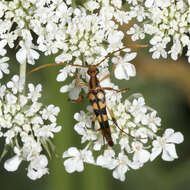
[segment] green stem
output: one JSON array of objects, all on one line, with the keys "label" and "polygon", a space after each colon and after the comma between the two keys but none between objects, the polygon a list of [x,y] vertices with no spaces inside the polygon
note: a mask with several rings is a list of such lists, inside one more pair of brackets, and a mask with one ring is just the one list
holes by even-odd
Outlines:
[{"label": "green stem", "polygon": [[22,89],[20,92],[24,94],[25,93],[25,89],[26,77],[26,62],[25,62],[21,64],[20,65],[20,76],[19,74],[20,78],[19,85],[19,89]]}]

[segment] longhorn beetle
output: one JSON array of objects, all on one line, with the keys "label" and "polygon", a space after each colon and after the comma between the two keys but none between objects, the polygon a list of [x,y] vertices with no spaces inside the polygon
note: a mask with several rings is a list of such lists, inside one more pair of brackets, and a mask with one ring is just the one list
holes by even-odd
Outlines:
[{"label": "longhorn beetle", "polygon": [[[69,65],[81,68],[88,68],[87,72],[90,77],[89,83],[81,82],[80,83],[78,77],[75,72],[75,76],[76,78],[75,85],[78,86],[87,86],[88,88],[88,97],[89,101],[93,109],[92,121],[91,125],[93,130],[95,126],[95,117],[96,117],[100,125],[100,129],[102,132],[103,138],[104,136],[106,140],[108,144],[111,148],[114,144],[112,138],[110,129],[108,121],[107,110],[108,110],[112,119],[112,120],[117,127],[123,132],[129,136],[136,138],[122,130],[118,125],[116,120],[112,112],[106,105],[105,92],[104,90],[111,90],[117,92],[121,92],[129,90],[127,88],[118,90],[108,87],[102,87],[100,86],[100,82],[110,77],[115,69],[115,64],[113,67],[111,73],[105,76],[101,79],[99,80],[97,77],[97,73],[98,75],[99,71],[97,67],[108,58],[114,54],[124,49],[129,48],[133,48],[146,47],[146,45],[142,45],[136,44],[135,45],[127,46],[121,48],[108,54],[107,56],[97,64],[88,66],[73,64],[65,63],[61,63],[45,64],[36,68],[32,70],[27,74],[30,74],[38,70],[49,66],[64,65]],[[73,102],[78,102],[82,101],[83,97],[81,95],[77,100],[73,100]]]}]

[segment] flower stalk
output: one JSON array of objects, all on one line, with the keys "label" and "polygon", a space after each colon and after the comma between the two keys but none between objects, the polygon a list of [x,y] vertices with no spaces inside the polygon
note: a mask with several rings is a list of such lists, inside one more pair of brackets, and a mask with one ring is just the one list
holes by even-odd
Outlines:
[{"label": "flower stalk", "polygon": [[24,63],[20,64],[20,68],[19,79],[19,92],[23,94],[25,93],[25,89],[26,75],[26,60]]}]

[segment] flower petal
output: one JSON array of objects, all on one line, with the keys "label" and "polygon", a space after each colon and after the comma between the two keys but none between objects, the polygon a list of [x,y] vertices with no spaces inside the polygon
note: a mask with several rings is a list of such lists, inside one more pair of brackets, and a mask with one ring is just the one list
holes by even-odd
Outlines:
[{"label": "flower petal", "polygon": [[141,149],[143,150],[139,151],[139,161],[142,163],[144,163],[148,161],[150,157],[150,153],[146,150]]},{"label": "flower petal", "polygon": [[167,142],[172,143],[180,144],[181,143],[184,141],[184,137],[181,132],[177,132],[173,134],[167,139]]},{"label": "flower petal", "polygon": [[167,139],[171,137],[170,136],[174,134],[174,130],[170,128],[166,129],[164,133],[164,137]]},{"label": "flower petal", "polygon": [[73,162],[76,162],[71,159],[73,158],[70,158],[66,160],[65,159],[64,164],[65,168],[68,173],[73,173],[75,170],[75,165],[77,165]]},{"label": "flower petal", "polygon": [[16,171],[18,168],[22,160],[18,155],[15,155],[15,156],[5,161],[4,166],[4,168],[8,171]]},{"label": "flower petal", "polygon": [[71,156],[78,156],[80,153],[76,147],[72,147],[68,149],[68,154]]},{"label": "flower petal", "polygon": [[131,53],[129,53],[124,56],[125,63],[126,62],[128,62],[134,59],[137,55],[137,53],[135,52]]},{"label": "flower petal", "polygon": [[125,79],[125,80],[129,80],[129,77],[137,75],[136,74],[136,70],[134,65],[129,63],[124,63],[122,64],[118,64],[115,69],[114,73],[116,78],[120,80]]},{"label": "flower petal", "polygon": [[16,58],[18,62],[22,64],[23,63],[26,61],[26,50],[22,48],[16,53]]},{"label": "flower petal", "polygon": [[166,144],[165,147],[165,149],[169,154],[172,158],[177,159],[178,157],[176,152],[175,145],[173,144]]},{"label": "flower petal", "polygon": [[175,159],[171,157],[169,153],[165,150],[163,150],[162,157],[163,160],[168,161],[173,161]]},{"label": "flower petal", "polygon": [[150,8],[153,4],[154,0],[146,0],[145,5],[145,7]]},{"label": "flower petal", "polygon": [[77,164],[76,167],[76,171],[81,172],[84,170],[84,165],[82,161],[79,161],[75,164]]},{"label": "flower petal", "polygon": [[157,148],[153,148],[152,151],[151,155],[150,156],[150,161],[152,161],[162,152],[162,148],[160,147],[155,147]]}]

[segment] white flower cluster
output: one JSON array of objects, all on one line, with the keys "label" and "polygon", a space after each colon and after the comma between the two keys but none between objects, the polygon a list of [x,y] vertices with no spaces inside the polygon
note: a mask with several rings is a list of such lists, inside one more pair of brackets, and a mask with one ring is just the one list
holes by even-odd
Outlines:
[{"label": "white flower cluster", "polygon": [[20,93],[23,89],[20,88],[19,81],[19,77],[16,75],[14,75],[11,81],[8,82],[6,86],[1,84],[0,89],[0,138],[5,139],[5,147],[1,157],[3,157],[8,149],[11,147],[12,150],[14,150],[14,156],[9,159],[5,161],[4,166],[6,170],[11,171],[16,171],[22,161],[26,161],[30,163],[27,170],[27,175],[30,179],[34,180],[41,177],[48,172],[47,163],[48,165],[48,160],[46,156],[41,152],[44,150],[50,153],[49,149],[51,138],[53,138],[55,133],[59,132],[61,130],[61,126],[57,126],[56,121],[56,117],[59,112],[59,108],[52,105],[45,107],[38,100],[41,95],[42,86],[39,83],[36,87],[32,84],[28,84],[29,91],[27,95],[23,95]]},{"label": "white flower cluster", "polygon": [[[65,26],[60,28],[60,32],[55,32],[57,35],[64,31],[64,37],[59,38],[59,43],[62,39],[62,45],[63,52],[56,57],[56,62],[68,62],[73,64],[82,65],[89,65],[96,64],[100,61],[109,53],[122,47],[123,47],[122,39],[124,38],[124,34],[119,28],[119,24],[127,23],[132,18],[125,11],[121,10],[122,0],[98,0],[94,1],[90,0],[85,3],[84,7],[80,6],[74,9],[70,7],[65,8],[70,15],[66,18],[70,18],[64,21]],[[135,76],[136,72],[135,67],[128,62],[135,58],[136,54],[123,58],[119,56],[118,52],[119,62],[118,67],[115,72],[115,76],[120,79],[124,78],[128,80],[130,76]],[[73,76],[73,74],[76,70],[76,67],[69,65],[60,70],[60,72],[57,77],[57,81],[61,82],[65,81],[68,76]],[[70,92],[70,98],[73,99],[72,92],[75,86],[75,80],[71,84],[63,86],[60,91],[63,92]],[[84,80],[88,80],[85,69],[79,69],[78,73],[77,71],[78,76]],[[101,73],[108,73],[108,70],[105,69],[108,68],[108,60],[106,60],[99,66],[101,70],[105,70]],[[124,73],[122,77],[117,77],[120,71]],[[80,92],[80,88],[76,89],[75,87],[75,92]],[[114,22],[114,18],[118,23]],[[52,29],[55,31],[55,27]]]},{"label": "white flower cluster", "polygon": [[[119,25],[114,22],[113,17],[119,24],[127,23],[130,18],[126,12],[121,10],[122,2],[121,0],[106,0],[88,1],[83,5],[79,5],[73,9],[71,1],[55,0],[34,0],[30,1],[20,0],[9,1],[3,0],[0,3],[0,56],[5,56],[7,52],[7,47],[12,48],[16,47],[16,57],[18,62],[21,63],[35,64],[35,62],[40,56],[39,51],[40,51],[47,55],[60,53],[56,60],[58,62],[72,61],[73,64],[79,64],[86,63],[91,64],[95,62],[95,56],[97,60],[115,49],[122,46],[122,40],[125,34],[117,28]],[[4,64],[8,61],[7,57],[0,61],[4,63],[1,71],[7,74],[7,64]]]},{"label": "white flower cluster", "polygon": [[[81,143],[88,143],[82,151],[74,147],[69,148],[66,152],[63,153],[63,158],[69,157],[64,163],[66,171],[70,173],[76,171],[80,172],[84,170],[84,166],[83,163],[88,163],[103,167],[113,171],[113,177],[122,181],[124,181],[126,172],[131,169],[140,169],[147,161],[153,161],[158,155],[162,153],[162,159],[166,161],[171,161],[178,158],[175,148],[175,144],[183,143],[183,136],[180,132],[176,132],[172,129],[166,129],[162,137],[158,134],[161,128],[161,119],[157,116],[157,112],[151,108],[145,105],[144,98],[136,94],[130,97],[123,102],[121,102],[121,96],[111,93],[106,93],[107,102],[109,107],[113,112],[118,125],[121,129],[115,126],[111,118],[109,118],[109,123],[111,130],[111,134],[114,144],[113,148],[109,147],[102,135],[101,130],[98,130],[100,127],[98,122],[95,123],[95,131],[91,127],[91,112],[86,113],[82,111],[74,115],[74,117],[78,122],[74,127],[75,131],[82,136]],[[102,154],[101,148],[105,151]]]},{"label": "white flower cluster", "polygon": [[176,61],[180,55],[186,51],[186,55],[188,58],[188,62],[190,62],[190,6],[189,1],[183,0],[135,0],[137,1],[126,0],[129,5],[130,3],[130,9],[129,13],[134,19],[135,17],[140,24],[134,24],[127,33],[132,35],[132,40],[144,39],[146,34],[151,37],[150,42],[152,46],[149,51],[153,53],[152,56],[155,59],[159,59],[160,57],[167,58],[168,54],[171,54],[171,58]]}]

